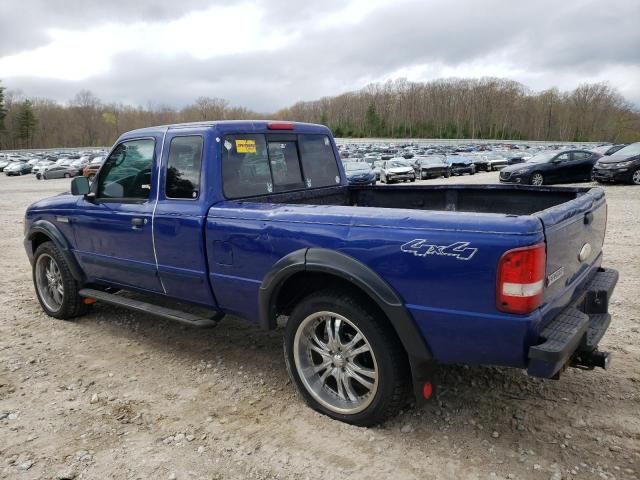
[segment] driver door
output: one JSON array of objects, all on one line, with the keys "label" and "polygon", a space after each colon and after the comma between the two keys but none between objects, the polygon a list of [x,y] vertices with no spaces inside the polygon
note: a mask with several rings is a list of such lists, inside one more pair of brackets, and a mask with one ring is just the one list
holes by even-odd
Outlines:
[{"label": "driver door", "polygon": [[571,156],[570,152],[565,152],[557,155],[552,162],[552,168],[546,173],[545,178],[550,183],[559,183],[571,181]]},{"label": "driver door", "polygon": [[117,285],[157,292],[163,292],[158,276],[152,233],[152,219],[156,196],[157,171],[154,160],[160,156],[156,150],[160,148],[161,139],[150,137],[123,141],[115,147],[104,163],[91,187],[93,199],[81,198],[78,203],[76,213],[72,219],[77,248],[77,255],[83,269],[90,280],[97,280]]}]

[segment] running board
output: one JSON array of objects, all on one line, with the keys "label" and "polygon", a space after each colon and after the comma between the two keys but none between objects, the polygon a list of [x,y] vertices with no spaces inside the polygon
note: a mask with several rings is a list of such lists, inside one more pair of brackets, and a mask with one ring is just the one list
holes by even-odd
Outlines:
[{"label": "running board", "polygon": [[80,290],[78,293],[80,297],[93,299],[128,309],[153,315],[166,319],[176,321],[189,326],[199,328],[210,328],[215,327],[225,314],[219,312],[211,318],[207,318],[141,301],[102,291],[93,289],[86,288]]}]

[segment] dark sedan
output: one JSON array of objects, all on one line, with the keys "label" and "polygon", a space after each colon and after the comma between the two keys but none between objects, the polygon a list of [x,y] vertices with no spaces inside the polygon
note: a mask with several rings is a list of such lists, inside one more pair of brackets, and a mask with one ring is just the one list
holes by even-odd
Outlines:
[{"label": "dark sedan", "polygon": [[70,165],[57,165],[48,169],[42,173],[38,172],[35,176],[39,179],[44,179],[46,180],[60,178],[68,178],[76,176],[79,172],[77,168],[73,167]]},{"label": "dark sedan", "polygon": [[640,141],[629,145],[619,150],[615,153],[609,156],[604,156],[597,161],[593,169],[593,178],[599,182],[625,182],[640,185]]},{"label": "dark sedan", "polygon": [[547,151],[539,153],[524,163],[508,166],[500,171],[500,182],[529,184],[536,185],[573,182],[590,181],[594,164],[600,158],[600,154],[584,150],[566,150],[556,151]]},{"label": "dark sedan", "polygon": [[15,161],[10,164],[3,169],[4,173],[8,176],[17,176],[31,173],[32,167],[28,162],[24,161]]},{"label": "dark sedan", "polygon": [[443,176],[447,178],[451,176],[449,164],[445,161],[444,157],[436,156],[427,156],[423,157],[419,157],[415,158],[414,167],[418,179],[438,178]]},{"label": "dark sedan", "polygon": [[344,162],[345,174],[350,185],[375,185],[376,181],[376,176],[368,162]]}]

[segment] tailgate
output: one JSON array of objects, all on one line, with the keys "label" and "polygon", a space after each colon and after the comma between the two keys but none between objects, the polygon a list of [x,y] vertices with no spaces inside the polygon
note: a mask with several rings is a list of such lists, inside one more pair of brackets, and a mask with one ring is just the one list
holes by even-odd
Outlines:
[{"label": "tailgate", "polygon": [[537,214],[543,224],[547,249],[545,290],[543,299],[543,303],[551,303],[558,297],[577,287],[579,279],[584,279],[581,274],[590,269],[599,261],[605,234],[607,210],[604,192],[601,188],[592,188],[575,199],[543,211]]}]

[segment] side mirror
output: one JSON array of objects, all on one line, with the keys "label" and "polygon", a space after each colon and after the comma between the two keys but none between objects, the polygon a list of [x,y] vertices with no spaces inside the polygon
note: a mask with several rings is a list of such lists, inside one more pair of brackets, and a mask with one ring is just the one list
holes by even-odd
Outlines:
[{"label": "side mirror", "polygon": [[71,191],[72,195],[86,195],[89,191],[89,182],[87,178],[83,176],[79,176],[72,179],[71,186]]}]

